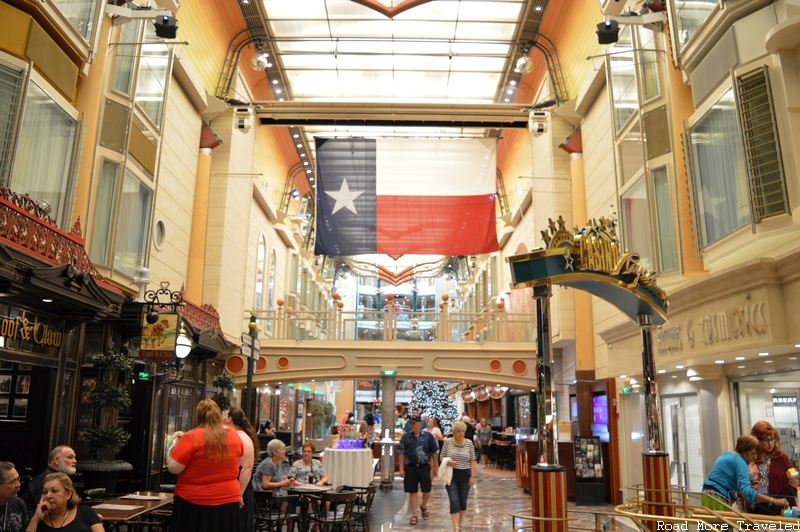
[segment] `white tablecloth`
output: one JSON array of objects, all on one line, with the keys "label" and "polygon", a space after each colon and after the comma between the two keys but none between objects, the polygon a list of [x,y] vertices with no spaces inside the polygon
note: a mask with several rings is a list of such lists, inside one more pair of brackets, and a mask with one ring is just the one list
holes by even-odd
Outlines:
[{"label": "white tablecloth", "polygon": [[323,467],[328,476],[328,481],[332,486],[334,492],[342,485],[361,487],[367,487],[374,478],[373,465],[373,455],[371,449],[325,449],[322,462]]}]

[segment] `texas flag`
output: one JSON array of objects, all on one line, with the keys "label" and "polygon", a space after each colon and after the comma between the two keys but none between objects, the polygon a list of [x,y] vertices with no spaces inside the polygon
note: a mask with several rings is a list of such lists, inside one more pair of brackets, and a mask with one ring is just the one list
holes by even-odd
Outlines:
[{"label": "texas flag", "polygon": [[495,214],[496,180],[496,141],[492,139],[326,139],[316,138],[317,178],[315,255],[352,255],[381,253],[394,256],[406,254],[473,255],[498,251]]}]

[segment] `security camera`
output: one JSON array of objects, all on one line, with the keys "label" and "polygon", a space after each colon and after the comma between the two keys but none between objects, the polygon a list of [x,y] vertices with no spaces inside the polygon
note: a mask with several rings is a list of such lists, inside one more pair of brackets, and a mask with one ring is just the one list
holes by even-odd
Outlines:
[{"label": "security camera", "polygon": [[166,39],[175,39],[176,37],[178,27],[176,18],[172,16],[164,15],[154,19],[155,32],[158,37]]}]

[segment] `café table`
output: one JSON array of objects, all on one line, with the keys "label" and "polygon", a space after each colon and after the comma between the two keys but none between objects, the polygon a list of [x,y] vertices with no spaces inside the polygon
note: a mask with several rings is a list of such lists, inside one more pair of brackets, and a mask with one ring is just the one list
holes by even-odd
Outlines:
[{"label": "caf\u00e9 table", "polygon": [[362,487],[368,486],[374,477],[373,453],[371,449],[326,449],[323,456],[322,465],[328,476],[328,481],[335,492],[343,485]]},{"label": "caf\u00e9 table", "polygon": [[334,488],[330,485],[319,485],[296,482],[293,487],[286,488],[287,493],[291,495],[300,495],[301,499],[300,506],[300,522],[298,527],[301,532],[309,531],[310,525],[309,503],[307,499],[308,495],[321,494],[332,490]]},{"label": "caf\u00e9 table", "polygon": [[110,531],[118,530],[119,526],[130,522],[153,511],[169,505],[173,500],[173,494],[165,492],[145,491],[137,491],[117,498],[106,500],[99,504],[91,506],[101,517],[103,522]]}]

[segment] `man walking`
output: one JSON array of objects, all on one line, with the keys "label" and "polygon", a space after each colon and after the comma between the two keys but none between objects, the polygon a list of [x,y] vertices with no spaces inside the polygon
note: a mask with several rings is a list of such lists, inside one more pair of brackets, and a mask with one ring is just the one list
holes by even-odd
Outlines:
[{"label": "man walking", "polygon": [[399,460],[399,472],[404,481],[404,492],[409,493],[411,512],[410,524],[415,526],[418,522],[417,511],[417,492],[420,487],[423,495],[420,509],[423,519],[427,519],[429,515],[428,503],[430,498],[432,486],[432,476],[436,476],[438,472],[438,444],[430,432],[421,432],[421,419],[417,414],[409,417],[410,431],[403,435],[398,446]]},{"label": "man walking", "polygon": [[65,445],[61,445],[54,448],[50,453],[48,457],[48,467],[31,481],[27,489],[23,494],[22,498],[27,508],[28,515],[32,516],[35,512],[36,507],[41,501],[42,492],[45,478],[50,473],[61,472],[71,476],[76,473],[76,465],[77,461],[74,450],[70,447]]}]

